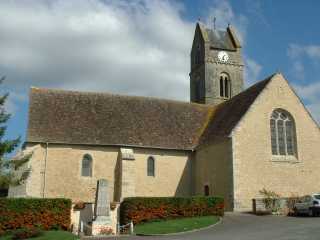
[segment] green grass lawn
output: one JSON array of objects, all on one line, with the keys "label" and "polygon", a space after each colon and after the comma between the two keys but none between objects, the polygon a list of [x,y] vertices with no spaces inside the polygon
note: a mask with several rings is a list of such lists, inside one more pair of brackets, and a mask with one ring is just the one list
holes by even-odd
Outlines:
[{"label": "green grass lawn", "polygon": [[[40,236],[35,238],[31,238],[29,239],[36,240],[73,240],[80,239],[71,233],[64,231],[46,231],[42,233],[44,234]],[[4,236],[6,237],[1,237],[0,240],[11,240],[11,236]]]},{"label": "green grass lawn", "polygon": [[204,216],[200,217],[197,217],[177,219],[170,220],[164,221],[160,221],[147,223],[136,225],[134,228],[135,233],[138,234],[160,234],[175,233],[193,230],[203,228],[211,225],[218,222],[219,221],[219,217],[215,216]]}]

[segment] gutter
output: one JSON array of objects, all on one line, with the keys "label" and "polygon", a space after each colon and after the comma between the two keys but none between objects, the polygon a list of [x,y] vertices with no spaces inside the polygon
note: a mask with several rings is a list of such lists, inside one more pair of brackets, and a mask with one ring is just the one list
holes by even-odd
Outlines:
[{"label": "gutter", "polygon": [[59,142],[51,142],[33,141],[26,141],[25,144],[29,143],[32,144],[42,144],[44,143],[48,145],[50,142],[50,144],[65,145],[85,146],[89,146],[108,147],[120,147],[137,148],[141,148],[165,150],[184,151],[184,152],[195,151],[195,148],[178,148],[160,147],[144,145],[139,145],[121,144],[100,144],[82,143],[77,143]]},{"label": "gutter", "polygon": [[44,162],[43,177],[43,183],[42,194],[42,198],[46,197],[45,196],[46,179],[46,172],[47,164],[48,150],[49,144],[48,142],[44,143],[46,144],[45,155]]}]

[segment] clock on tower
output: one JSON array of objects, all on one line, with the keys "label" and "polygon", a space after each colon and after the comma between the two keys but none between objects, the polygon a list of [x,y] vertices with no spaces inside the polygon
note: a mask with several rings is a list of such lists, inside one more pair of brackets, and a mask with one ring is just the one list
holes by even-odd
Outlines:
[{"label": "clock on tower", "polygon": [[229,26],[224,30],[211,29],[200,23],[197,23],[191,52],[190,92],[190,98],[192,102],[208,104],[218,104],[231,98],[239,93],[243,90],[243,62],[240,43],[236,36],[235,32],[231,26]]}]

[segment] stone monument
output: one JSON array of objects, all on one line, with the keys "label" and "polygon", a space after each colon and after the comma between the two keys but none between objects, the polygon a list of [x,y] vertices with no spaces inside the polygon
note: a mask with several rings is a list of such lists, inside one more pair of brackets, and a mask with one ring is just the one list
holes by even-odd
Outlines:
[{"label": "stone monument", "polygon": [[95,206],[94,214],[95,216],[94,220],[92,223],[92,235],[103,235],[110,234],[114,233],[115,229],[112,229],[112,224],[110,216],[110,204],[108,196],[108,181],[105,179],[99,179],[97,185],[97,190]]}]

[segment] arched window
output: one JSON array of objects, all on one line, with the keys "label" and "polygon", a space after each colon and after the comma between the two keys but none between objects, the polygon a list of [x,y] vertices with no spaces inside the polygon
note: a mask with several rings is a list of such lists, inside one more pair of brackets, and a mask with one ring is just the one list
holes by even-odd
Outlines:
[{"label": "arched window", "polygon": [[155,176],[155,161],[154,157],[150,156],[149,158],[148,156],[147,165],[147,176]]},{"label": "arched window", "polygon": [[272,155],[296,155],[297,151],[296,142],[296,136],[295,125],[294,120],[290,113],[281,109],[277,109],[273,111],[270,119],[271,139]]},{"label": "arched window", "polygon": [[224,98],[230,98],[231,92],[230,84],[230,80],[229,76],[225,73],[221,73],[220,76],[220,96]]},{"label": "arched window", "polygon": [[83,157],[82,162],[82,168],[81,172],[82,176],[87,177],[91,177],[92,175],[92,160],[93,162],[91,155],[87,154],[86,153]]}]

